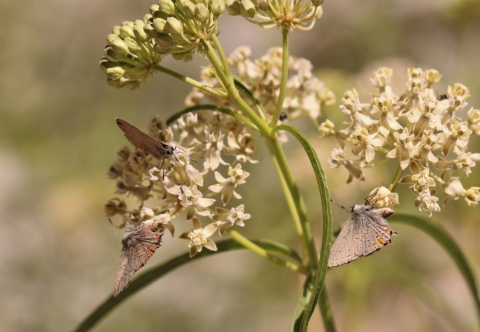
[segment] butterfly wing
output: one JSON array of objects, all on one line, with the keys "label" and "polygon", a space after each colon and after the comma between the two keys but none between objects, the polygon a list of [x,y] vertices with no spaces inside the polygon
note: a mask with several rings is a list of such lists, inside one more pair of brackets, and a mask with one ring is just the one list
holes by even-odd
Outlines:
[{"label": "butterfly wing", "polygon": [[384,246],[391,243],[391,237],[396,234],[391,228],[387,221],[383,216],[387,212],[382,210],[394,211],[388,209],[381,209],[377,210],[371,210],[358,216],[358,221],[355,226],[355,233],[354,242],[355,252],[358,257],[369,255],[379,250]]},{"label": "butterfly wing", "polygon": [[134,126],[123,120],[116,117],[116,122],[120,129],[124,132],[125,136],[136,148],[140,149],[147,154],[149,154],[158,159],[162,160],[166,157],[166,145],[152,137],[143,132]]},{"label": "butterfly wing", "polygon": [[146,264],[155,251],[160,246],[162,235],[164,234],[154,232],[147,228],[140,226],[126,234],[122,242],[123,246],[114,289],[114,296],[117,296],[122,290],[126,288],[137,271]]},{"label": "butterfly wing", "polygon": [[350,262],[357,259],[358,257],[355,253],[354,248],[352,245],[353,241],[354,231],[354,221],[351,215],[347,220],[345,224],[334,243],[332,246],[330,254],[328,263],[328,267],[333,267],[342,265]]}]

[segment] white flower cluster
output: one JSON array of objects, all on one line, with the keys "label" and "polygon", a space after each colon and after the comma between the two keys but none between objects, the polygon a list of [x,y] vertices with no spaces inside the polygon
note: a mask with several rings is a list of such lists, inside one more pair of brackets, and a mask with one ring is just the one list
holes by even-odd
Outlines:
[{"label": "white flower cluster", "polygon": [[[362,103],[356,91],[352,90],[345,93],[340,108],[349,118],[346,128],[338,131],[329,119],[318,126],[321,137],[336,136],[340,143],[342,149],[333,149],[329,162],[333,168],[344,166],[349,172],[348,183],[354,178],[364,180],[363,168],[393,160],[399,160],[399,174],[408,168],[409,173],[401,178],[399,176],[397,182],[408,184],[417,197],[414,203],[419,210],[427,212],[431,216],[432,212],[440,210],[435,190],[431,189],[439,182],[448,196],[444,202],[464,197],[468,205],[476,205],[480,200],[479,186],[464,189],[458,177],[450,176],[454,171],[462,171],[468,175],[473,167],[480,161],[480,153],[468,152],[468,143],[472,134],[480,134],[480,110],[472,108],[467,112],[467,119],[462,119],[459,114],[467,105],[466,99],[470,96],[469,89],[459,83],[448,87],[446,94],[437,96],[433,88],[434,84],[440,81],[441,75],[434,69],[423,71],[420,67],[409,68],[406,90],[400,94],[395,94],[390,85],[393,70],[389,68],[379,68],[371,80],[378,91],[373,94],[369,103]],[[353,145],[352,152],[356,159],[347,159],[344,149],[347,142]],[[433,169],[439,170],[439,175],[434,174]]]},{"label": "white flower cluster", "polygon": [[[192,231],[181,234],[179,238],[190,239],[189,246],[191,257],[204,248],[216,250],[215,242],[208,238],[218,230],[221,236],[231,225],[244,226],[243,221],[250,218],[250,214],[244,213],[244,204],[228,209],[214,206],[216,199],[211,197],[220,195],[223,207],[228,204],[232,196],[238,199],[242,197],[235,191],[238,186],[245,183],[250,173],[243,170],[241,163],[247,162],[256,163],[252,158],[254,150],[254,140],[246,130],[247,127],[218,112],[203,112],[195,114],[191,113],[182,116],[172,128],[167,128],[165,123],[158,117],[151,120],[150,127],[150,135],[169,145],[176,145],[174,156],[163,161],[146,155],[142,150],[138,149],[132,152],[126,147],[120,150],[117,155],[117,161],[109,168],[108,177],[116,181],[117,194],[131,194],[140,200],[138,209],[129,210],[125,202],[117,198],[110,200],[104,208],[108,216],[121,215],[125,223],[134,224],[152,219],[162,224],[160,231],[167,229],[174,235],[174,227],[171,221],[181,213],[185,213],[187,221],[192,221]],[[192,153],[197,159],[204,158],[202,171],[197,170],[187,153]],[[208,218],[213,221],[203,228],[199,217]],[[180,135],[178,146],[172,140],[174,131]],[[225,155],[235,156],[229,165],[225,160]],[[225,135],[221,132],[228,132],[228,145],[224,145]],[[221,167],[227,167],[223,175],[219,171]],[[146,208],[145,205],[155,206],[155,208]],[[211,183],[206,185],[207,177]]]}]

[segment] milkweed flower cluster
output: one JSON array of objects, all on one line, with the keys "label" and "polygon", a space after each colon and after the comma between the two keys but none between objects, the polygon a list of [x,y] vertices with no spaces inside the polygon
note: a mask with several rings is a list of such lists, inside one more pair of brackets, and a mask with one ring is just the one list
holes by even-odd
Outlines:
[{"label": "milkweed flower cluster", "polygon": [[[190,253],[192,256],[201,251],[203,247],[216,251],[215,243],[209,238],[218,230],[222,236],[228,228],[234,226],[244,226],[244,221],[250,219],[250,214],[246,213],[243,204],[228,209],[222,208],[230,202],[231,198],[241,199],[241,195],[236,191],[239,186],[245,183],[250,174],[242,168],[242,163],[253,162],[252,155],[254,150],[250,145],[251,140],[237,138],[247,136],[246,127],[236,126],[216,112],[202,112],[197,114],[189,113],[183,116],[170,129],[158,116],[151,120],[149,127],[149,134],[167,144],[176,146],[175,155],[164,161],[163,170],[161,166],[162,161],[147,155],[141,150],[132,151],[126,146],[117,153],[117,158],[108,171],[109,178],[116,181],[116,194],[133,196],[140,201],[135,209],[129,209],[126,202],[119,198],[111,199],[105,206],[105,213],[110,217],[121,215],[123,222],[122,227],[126,224],[137,225],[146,220],[154,220],[162,225],[161,230],[168,229],[173,237],[175,229],[171,221],[183,213],[187,221],[192,222],[192,231],[184,233],[179,237],[189,240]],[[204,158],[202,171],[197,170],[188,156],[189,152],[197,158]],[[224,144],[225,136],[221,130],[235,138]],[[200,218],[212,221],[203,228]],[[174,133],[179,135],[178,145],[173,141]],[[217,205],[217,194],[221,197],[221,206]],[[224,161],[231,158],[230,163]],[[220,173],[221,168],[225,169]]]},{"label": "milkweed flower cluster", "polygon": [[222,14],[225,8],[225,4],[224,0],[205,0],[207,1],[187,0],[176,1],[168,0],[160,0],[158,4],[150,6],[150,15],[147,16],[148,22],[145,28],[145,32],[155,40],[154,51],[163,55],[171,54],[176,59],[191,60],[193,54],[204,51],[204,46],[203,42],[210,39],[213,35],[218,33],[217,21],[218,17]]},{"label": "milkweed flower cluster", "polygon": [[[250,48],[243,46],[233,51],[228,60],[230,66],[234,69],[240,81],[248,88],[263,107],[268,121],[273,115],[280,91],[282,58],[282,49],[277,47],[269,49],[265,55],[255,60],[250,60],[251,52]],[[335,104],[335,96],[312,72],[313,67],[310,61],[303,58],[290,57],[288,63],[290,73],[286,88],[286,95],[282,106],[282,110],[286,118],[290,121],[306,116],[315,121],[321,114],[321,107]],[[187,106],[199,105],[206,100],[213,104],[225,106],[236,109],[231,103],[213,95],[206,94],[195,87],[187,98]],[[219,86],[218,82],[208,67],[202,73],[202,83],[209,86]],[[252,109],[257,109],[255,105],[251,104]]]},{"label": "milkweed flower cluster", "polygon": [[[362,102],[355,90],[348,91],[344,94],[340,108],[349,118],[344,129],[336,130],[334,124],[328,120],[319,125],[319,132],[322,137],[335,136],[340,143],[340,148],[334,148],[328,161],[333,168],[344,167],[349,171],[348,183],[355,178],[363,181],[365,177],[362,169],[391,160],[398,160],[399,172],[407,173],[397,182],[408,184],[416,196],[415,205],[420,211],[425,211],[429,216],[440,209],[435,188],[438,183],[447,195],[445,202],[463,197],[468,205],[476,205],[480,200],[479,187],[464,188],[458,177],[452,176],[453,172],[463,172],[467,175],[471,173],[471,169],[480,161],[480,153],[468,152],[468,144],[472,134],[479,135],[480,110],[472,108],[468,111],[466,119],[462,118],[460,113],[467,105],[466,99],[470,96],[468,88],[459,83],[449,86],[445,94],[437,96],[432,86],[440,81],[441,75],[434,69],[424,70],[415,67],[409,69],[406,90],[400,93],[395,93],[390,85],[393,72],[391,68],[381,68],[374,72],[374,77],[370,81],[379,90],[373,94],[369,103]],[[352,145],[353,158],[345,157],[346,144]]]},{"label": "milkweed flower cluster", "polygon": [[300,0],[296,1],[278,0],[227,0],[226,3],[228,12],[232,15],[240,15],[248,21],[258,25],[264,28],[269,28],[281,26],[290,29],[308,30],[312,28],[316,20],[322,16],[323,12],[321,6],[324,0]]},{"label": "milkweed flower cluster", "polygon": [[145,16],[144,20],[138,20],[134,22],[126,21],[120,26],[114,27],[112,33],[107,36],[108,45],[104,48],[104,56],[100,61],[100,66],[106,75],[108,84],[117,88],[126,87],[130,89],[134,89],[138,88],[154,75],[156,71],[154,66],[161,61],[163,56],[161,54],[154,52],[154,42],[146,33],[144,29],[149,18]]}]

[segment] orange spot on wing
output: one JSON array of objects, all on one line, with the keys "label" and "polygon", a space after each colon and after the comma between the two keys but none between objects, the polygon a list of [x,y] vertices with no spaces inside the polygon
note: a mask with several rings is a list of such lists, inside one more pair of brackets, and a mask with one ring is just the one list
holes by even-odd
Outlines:
[{"label": "orange spot on wing", "polygon": [[155,250],[158,248],[154,246],[150,248],[150,251],[155,252]]}]

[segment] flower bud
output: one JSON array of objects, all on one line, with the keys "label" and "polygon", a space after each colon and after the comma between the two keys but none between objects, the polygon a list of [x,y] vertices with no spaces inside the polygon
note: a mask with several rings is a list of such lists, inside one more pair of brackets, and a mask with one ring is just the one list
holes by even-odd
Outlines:
[{"label": "flower bud", "polygon": [[313,6],[317,7],[323,4],[324,2],[324,0],[313,0],[311,1]]},{"label": "flower bud", "polygon": [[144,29],[145,28],[145,24],[144,22],[140,20],[136,20],[135,23],[133,30],[133,32],[135,36],[135,38],[141,41],[141,42],[145,42],[149,39]]},{"label": "flower bud", "polygon": [[155,37],[155,42],[161,47],[163,48],[172,46],[173,44],[172,38],[168,35],[167,34],[163,34],[156,38]]},{"label": "flower bud", "polygon": [[267,11],[268,9],[268,0],[257,0],[256,2],[257,6],[260,10]]},{"label": "flower bud", "polygon": [[160,10],[160,6],[157,4],[153,4],[155,5],[151,5],[149,9],[150,14],[153,16],[156,15],[154,14]]},{"label": "flower bud", "polygon": [[127,44],[121,40],[118,36],[114,34],[111,34],[107,36],[107,39],[110,45],[113,50],[114,51],[119,54],[127,54],[129,51]]},{"label": "flower bud", "polygon": [[202,3],[197,3],[195,6],[195,12],[194,10],[195,18],[195,19],[203,23],[206,22],[209,17],[209,12],[206,6]]},{"label": "flower bud", "polygon": [[240,8],[242,15],[249,18],[253,18],[255,16],[256,12],[256,10],[254,4],[249,0],[245,0],[240,3]]},{"label": "flower bud", "polygon": [[221,15],[225,9],[225,0],[213,0],[211,6],[211,11],[214,16],[217,17]]},{"label": "flower bud", "polygon": [[173,17],[168,17],[166,21],[165,30],[175,36],[176,35],[183,35],[183,26],[182,24],[177,18]]},{"label": "flower bud", "polygon": [[156,32],[165,32],[166,20],[165,20],[161,18],[154,18],[152,24]]},{"label": "flower bud", "polygon": [[160,0],[159,3],[159,10],[163,13],[169,16],[173,16],[175,11],[175,7],[174,3],[170,0]]},{"label": "flower bud", "polygon": [[114,67],[106,69],[106,73],[108,78],[111,79],[116,80],[114,79],[119,79],[124,76],[125,71],[123,68],[116,66],[118,67]]},{"label": "flower bud", "polygon": [[240,5],[238,1],[236,0],[226,0],[226,4],[227,10],[229,14],[234,16],[236,15],[240,15],[241,10],[240,9]]},{"label": "flower bud", "polygon": [[121,26],[120,31],[120,37],[124,39],[130,37],[132,38],[135,37],[133,31],[132,27],[129,26],[125,24]]},{"label": "flower bud", "polygon": [[182,11],[184,12],[186,16],[190,18],[194,18],[195,6],[191,1],[187,0],[181,0],[179,3]]}]

